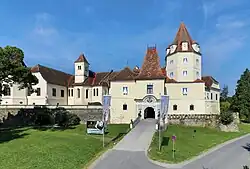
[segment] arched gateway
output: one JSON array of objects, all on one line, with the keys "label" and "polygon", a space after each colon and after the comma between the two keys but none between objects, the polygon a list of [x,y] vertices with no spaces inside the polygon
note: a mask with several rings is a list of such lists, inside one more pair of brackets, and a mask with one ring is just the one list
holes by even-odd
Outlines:
[{"label": "arched gateway", "polygon": [[147,95],[142,99],[135,99],[136,103],[136,114],[140,114],[142,118],[146,119],[147,118],[157,118],[159,113],[160,113],[160,100],[155,97],[156,96],[151,95]]}]

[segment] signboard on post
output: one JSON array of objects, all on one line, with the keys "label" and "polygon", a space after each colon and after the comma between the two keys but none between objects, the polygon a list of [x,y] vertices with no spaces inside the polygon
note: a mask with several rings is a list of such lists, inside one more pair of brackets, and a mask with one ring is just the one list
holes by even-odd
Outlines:
[{"label": "signboard on post", "polygon": [[90,134],[103,134],[104,132],[104,123],[101,121],[87,121],[87,133]]},{"label": "signboard on post", "polygon": [[103,109],[103,116],[102,121],[103,119],[104,126],[103,131],[104,129],[103,134],[103,147],[105,146],[104,142],[105,142],[104,138],[105,132],[105,128],[109,119],[109,109],[111,100],[111,96],[109,95],[103,95],[102,101]]}]

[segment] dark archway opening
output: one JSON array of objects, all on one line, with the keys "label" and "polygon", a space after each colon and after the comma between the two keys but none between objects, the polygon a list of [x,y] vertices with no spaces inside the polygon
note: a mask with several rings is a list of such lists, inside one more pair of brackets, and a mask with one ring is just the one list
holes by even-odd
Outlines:
[{"label": "dark archway opening", "polygon": [[151,118],[155,118],[155,112],[153,108],[151,107],[147,107],[144,111],[144,119]]}]

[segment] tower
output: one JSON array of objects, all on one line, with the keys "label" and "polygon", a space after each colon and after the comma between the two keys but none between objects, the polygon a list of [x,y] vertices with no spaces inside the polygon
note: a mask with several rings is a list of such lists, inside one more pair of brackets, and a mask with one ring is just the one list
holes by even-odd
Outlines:
[{"label": "tower", "polygon": [[74,63],[75,67],[75,83],[81,83],[85,81],[85,80],[89,75],[89,64],[85,56],[83,55],[85,54],[81,54],[78,58]]},{"label": "tower", "polygon": [[200,47],[198,43],[192,39],[184,23],[181,23],[175,38],[173,42],[166,50],[166,56],[165,60],[166,64],[166,70],[168,77],[177,81],[182,82],[191,82],[197,79],[201,79],[201,56]]}]

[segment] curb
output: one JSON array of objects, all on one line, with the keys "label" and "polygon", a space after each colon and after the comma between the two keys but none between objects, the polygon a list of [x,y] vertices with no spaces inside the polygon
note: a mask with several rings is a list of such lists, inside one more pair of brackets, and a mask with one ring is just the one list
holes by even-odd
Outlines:
[{"label": "curb", "polygon": [[227,141],[216,146],[212,148],[208,149],[208,151],[204,152],[201,154],[190,159],[179,163],[173,164],[166,163],[157,161],[150,159],[150,157],[148,155],[148,151],[145,151],[146,158],[152,163],[162,167],[169,168],[181,168],[188,164],[190,164],[190,163],[202,158],[203,157],[225,146],[235,142],[239,140],[243,139],[249,136],[250,136],[250,134],[246,134],[246,135],[241,136]]}]

